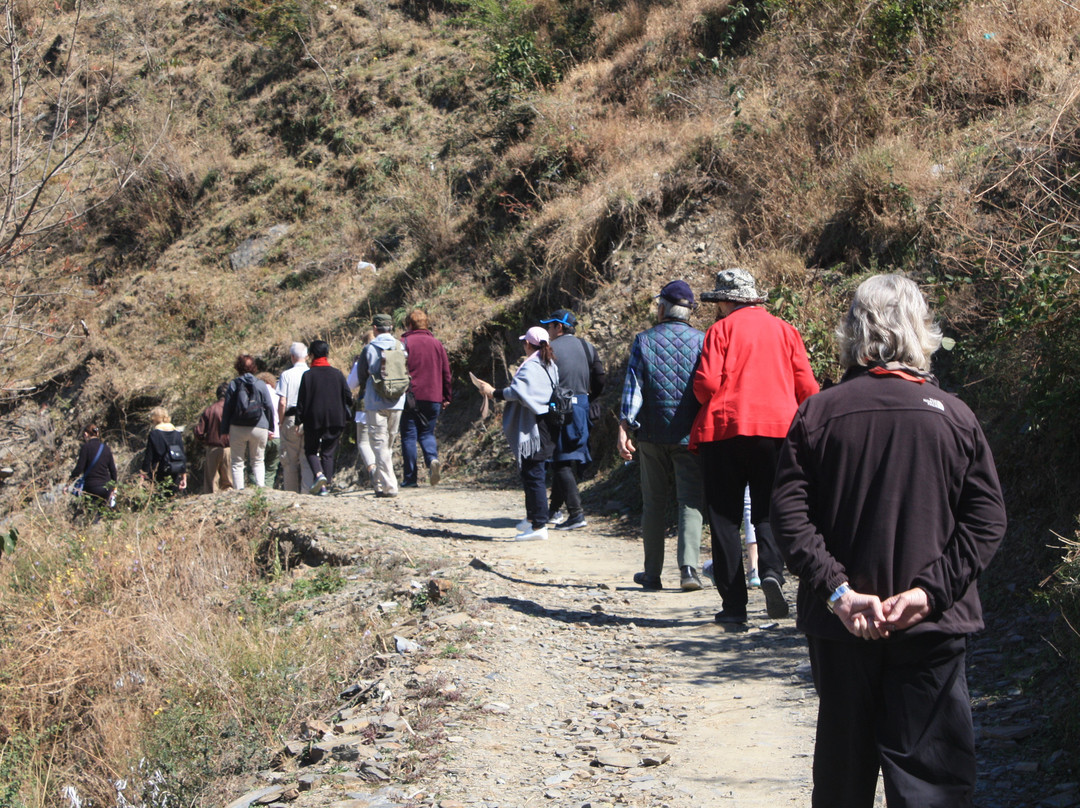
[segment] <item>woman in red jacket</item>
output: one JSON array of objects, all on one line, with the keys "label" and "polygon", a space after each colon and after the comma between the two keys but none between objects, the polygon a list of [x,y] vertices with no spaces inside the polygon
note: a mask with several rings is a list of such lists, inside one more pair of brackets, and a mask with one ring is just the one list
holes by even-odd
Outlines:
[{"label": "woman in red jacket", "polygon": [[701,406],[690,435],[690,448],[702,456],[705,493],[711,529],[714,580],[724,606],[714,619],[718,624],[740,627],[746,624],[748,597],[739,530],[745,486],[750,485],[752,520],[757,536],[761,583],[769,618],[785,617],[789,610],[782,591],[784,563],[769,526],[769,503],[779,450],[799,403],[818,391],[800,333],[791,325],[770,314],[759,305],[766,300],[756,289],[754,278],[743,269],[730,269],[717,272],[715,290],[701,294],[702,300],[718,302],[718,319],[706,332],[700,363],[694,377],[693,390]]}]

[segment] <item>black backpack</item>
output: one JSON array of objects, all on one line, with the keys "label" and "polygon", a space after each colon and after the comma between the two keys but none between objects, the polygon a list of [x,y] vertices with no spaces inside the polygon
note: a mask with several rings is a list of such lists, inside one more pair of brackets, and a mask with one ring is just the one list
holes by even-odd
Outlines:
[{"label": "black backpack", "polygon": [[552,384],[552,393],[549,400],[547,417],[549,425],[556,427],[561,427],[572,420],[575,396],[571,390],[560,382],[555,383],[546,367],[541,363]]},{"label": "black backpack", "polygon": [[255,387],[255,383],[240,376],[238,385],[230,424],[235,424],[239,426],[254,426],[258,423],[264,412],[263,401]]},{"label": "black backpack", "polygon": [[158,431],[164,444],[159,462],[159,478],[170,476],[177,479],[187,471],[187,460],[183,445],[183,438],[182,433],[178,431],[168,432]]}]

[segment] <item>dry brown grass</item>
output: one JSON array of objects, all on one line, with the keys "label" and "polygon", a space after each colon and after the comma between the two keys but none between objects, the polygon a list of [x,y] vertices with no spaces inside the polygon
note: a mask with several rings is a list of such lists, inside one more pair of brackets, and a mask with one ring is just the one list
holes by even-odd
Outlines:
[{"label": "dry brown grass", "polygon": [[[4,568],[2,597],[4,658],[0,675],[5,692],[0,709],[0,768],[25,806],[55,805],[61,788],[72,785],[80,797],[108,806],[116,799],[116,780],[129,779],[128,799],[139,802],[139,790],[156,769],[175,795],[192,794],[229,771],[229,744],[258,757],[330,693],[341,674],[354,668],[365,644],[346,632],[333,636],[305,622],[281,625],[267,632],[275,616],[252,608],[260,577],[251,537],[265,531],[267,510],[251,499],[241,520],[222,520],[206,516],[192,524],[184,511],[138,510],[113,521],[70,523],[59,506],[47,507],[20,525],[19,554]],[[200,732],[230,731],[232,741],[182,747],[184,727]],[[209,755],[202,771],[197,760],[183,758],[199,751]]]}]

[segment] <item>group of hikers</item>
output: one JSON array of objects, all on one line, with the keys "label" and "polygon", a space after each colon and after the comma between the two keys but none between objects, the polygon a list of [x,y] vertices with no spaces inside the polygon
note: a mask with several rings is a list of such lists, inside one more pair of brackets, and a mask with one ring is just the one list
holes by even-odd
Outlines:
[{"label": "group of hikers", "polygon": [[[662,590],[668,507],[676,502],[678,585],[685,591],[702,589],[700,551],[706,524],[711,537],[711,576],[723,604],[714,621],[728,631],[747,628],[749,585],[760,585],[769,618],[787,616],[784,567],[798,577],[797,626],[806,633],[819,708],[814,769],[813,806],[872,806],[880,768],[889,806],[972,806],[975,778],[974,740],[965,670],[966,635],[984,627],[976,582],[1005,535],[1004,501],[988,444],[974,415],[958,398],[941,390],[929,367],[943,337],[916,283],[900,275],[877,275],[861,283],[838,329],[842,382],[820,391],[798,330],[767,311],[753,275],[743,269],[724,269],[700,299],[716,304],[716,319],[704,333],[689,323],[698,303],[688,282],[673,279],[655,296],[655,324],[633,339],[620,399],[617,453],[639,462],[644,566],[632,579],[645,590]],[[202,415],[194,434],[207,448],[204,491],[244,487],[246,458],[256,485],[266,485],[267,447],[279,440],[284,489],[326,496],[333,484],[335,450],[350,419],[356,424],[359,454],[377,497],[392,497],[418,482],[418,444],[433,486],[441,476],[434,424],[451,399],[451,377],[445,348],[430,332],[425,312],[414,310],[397,340],[390,315],[375,314],[368,342],[346,375],[329,364],[327,342],[291,345],[292,366],[273,384],[257,376],[253,356],[238,356],[234,377]],[[577,318],[561,308],[519,337],[525,355],[509,383],[499,388],[472,375],[487,408],[504,401],[502,430],[518,467],[527,512],[514,537],[518,541],[546,540],[549,527],[568,531],[587,526],[577,479],[590,459],[589,436],[606,373],[596,348],[575,334]],[[174,448],[180,442],[165,410],[153,410],[143,472],[178,491],[187,485]],[[116,473],[111,453],[91,426],[74,472],[86,494],[107,498]],[[400,430],[403,482],[395,476],[390,446]],[[748,540],[757,537],[748,577],[743,563],[742,523]]]},{"label": "group of hikers", "polygon": [[[683,590],[701,589],[696,569],[706,517],[711,535],[712,577],[723,604],[714,621],[729,630],[746,628],[748,595],[739,529],[748,496],[767,614],[774,619],[790,610],[782,590],[785,566],[798,577],[797,626],[806,633],[819,707],[813,774],[815,808],[870,808],[881,771],[889,807],[972,807],[976,774],[973,727],[966,678],[966,636],[984,627],[976,582],[1003,540],[1006,522],[1003,497],[990,449],[975,416],[959,399],[941,390],[929,367],[943,337],[916,283],[899,275],[875,275],[860,284],[838,330],[842,382],[820,391],[798,330],[768,312],[752,275],[741,268],[718,271],[714,288],[700,297],[716,304],[716,320],[703,334],[688,323],[697,301],[685,280],[668,282],[656,296],[655,325],[633,338],[620,404],[618,451],[623,458],[639,457],[644,568],[633,580],[645,589],[660,590],[664,559],[665,514],[673,481],[678,514],[678,566]],[[484,398],[507,402],[502,429],[519,465],[528,510],[517,539],[544,539],[549,511],[541,468],[584,423],[580,401],[564,416],[562,382],[581,397],[580,369],[588,359],[551,329],[555,317],[521,335],[526,357],[509,385],[500,389],[473,377]],[[572,378],[564,368],[566,354],[579,365]]]}]

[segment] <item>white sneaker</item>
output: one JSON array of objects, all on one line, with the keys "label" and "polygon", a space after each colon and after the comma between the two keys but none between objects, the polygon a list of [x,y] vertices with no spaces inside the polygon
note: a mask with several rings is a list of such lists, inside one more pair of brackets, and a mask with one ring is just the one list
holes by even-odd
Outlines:
[{"label": "white sneaker", "polygon": [[553,513],[548,520],[547,524],[552,525],[558,525],[567,520],[567,514],[561,509]]},{"label": "white sneaker", "polygon": [[531,524],[529,530],[520,532],[515,536],[514,541],[539,541],[548,539],[548,530],[546,526],[536,529],[532,529]]},{"label": "white sneaker", "polygon": [[327,485],[327,481],[325,475],[320,471],[308,492],[313,495],[319,495]]},{"label": "white sneaker", "polygon": [[532,525],[531,521],[527,517],[516,524],[516,530],[520,533],[524,533],[532,530]]}]

